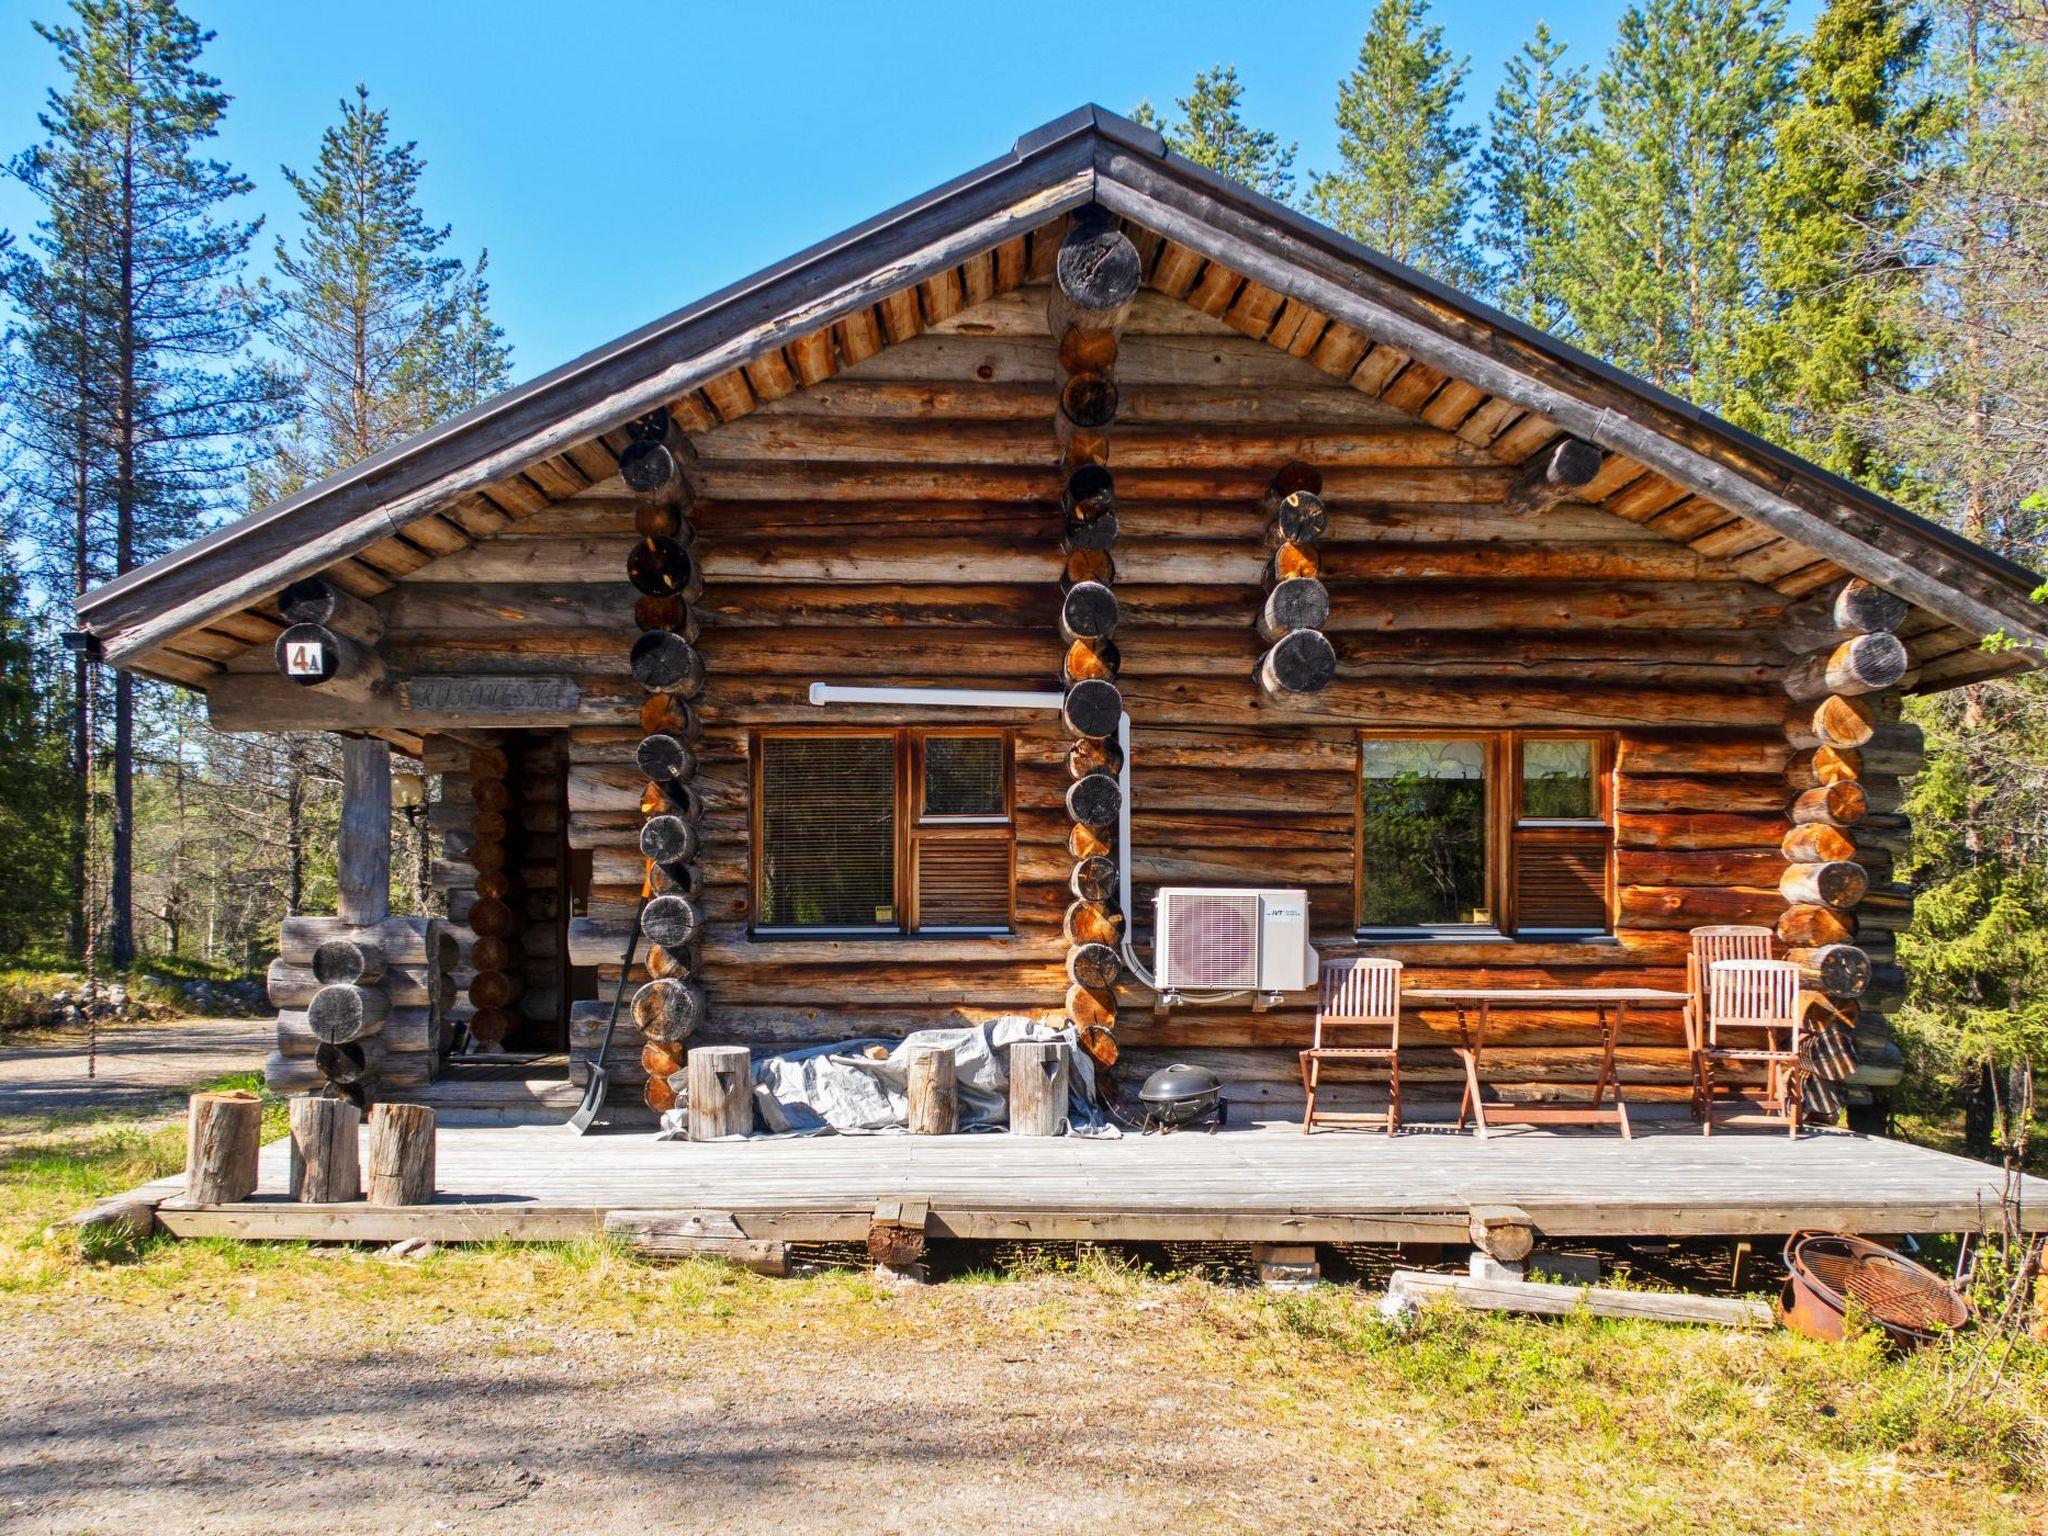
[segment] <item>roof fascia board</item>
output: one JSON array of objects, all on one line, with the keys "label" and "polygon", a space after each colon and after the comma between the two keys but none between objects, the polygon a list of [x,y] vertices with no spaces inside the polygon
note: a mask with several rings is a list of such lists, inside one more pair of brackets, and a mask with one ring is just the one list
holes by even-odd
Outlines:
[{"label": "roof fascia board", "polygon": [[[1357,272],[1356,250],[1330,250],[1325,240],[1302,239],[1304,221],[1242,210],[1197,168],[1162,164],[1105,142],[1098,160],[1097,198],[1115,212],[1481,388],[1558,422],[1560,428],[1629,457],[1978,635],[2004,631],[2038,647],[2048,646],[2042,613],[2014,590],[2008,604],[1993,603],[1941,579],[1910,559],[1884,551],[1870,542],[1881,512],[1841,507],[1834,519],[1787,497],[1789,476],[1774,487],[1566,386],[1565,364],[1557,365],[1558,382],[1500,359],[1459,337],[1468,317],[1434,312],[1447,301],[1427,285],[1421,296],[1433,313],[1429,321],[1371,291],[1372,279]],[[1959,543],[1951,533],[1915,518],[1905,532],[1918,537],[1939,534],[1944,547]],[[1999,573],[2008,587],[2030,574],[1999,560]],[[1960,551],[1982,558],[1987,554],[1965,543]]]},{"label": "roof fascia board", "polygon": [[811,332],[1090,201],[1094,189],[1089,136],[1078,129],[908,206],[900,217],[868,222],[857,239],[827,242],[812,261],[776,269],[773,280],[750,280],[673,318],[505,397],[497,409],[463,418],[221,532],[231,536],[200,542],[88,595],[78,608],[117,663],[133,659],[172,637],[281,589],[295,574],[325,566],[400,530],[416,517],[550,454],[616,427],[783,342]]}]

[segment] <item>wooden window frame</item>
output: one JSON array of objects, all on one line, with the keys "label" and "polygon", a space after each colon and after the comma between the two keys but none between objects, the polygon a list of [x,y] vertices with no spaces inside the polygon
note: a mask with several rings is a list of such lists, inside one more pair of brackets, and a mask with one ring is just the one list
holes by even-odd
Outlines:
[{"label": "wooden window frame", "polygon": [[[1364,729],[1358,732],[1353,791],[1354,828],[1353,931],[1359,939],[1382,943],[1449,941],[1517,941],[1550,942],[1612,935],[1615,909],[1614,830],[1616,733],[1568,729],[1488,729],[1419,726]],[[1366,924],[1363,914],[1367,831],[1363,791],[1365,748],[1367,742],[1387,740],[1477,741],[1485,747],[1483,888],[1491,921],[1404,927]],[[1515,886],[1515,849],[1519,839],[1562,841],[1598,826],[1605,834],[1603,901],[1607,922],[1600,928],[1540,928],[1520,923]],[[1593,745],[1597,816],[1585,819],[1531,819],[1522,817],[1523,743],[1542,740],[1587,741]]]},{"label": "wooden window frame", "polygon": [[[1013,934],[1016,930],[1016,758],[1014,730],[1001,726],[872,726],[848,725],[762,728],[749,733],[749,937],[773,941],[827,937],[837,941],[968,938]],[[765,743],[772,740],[847,738],[893,741],[894,757],[893,924],[866,926],[767,926],[760,923],[763,838]],[[917,855],[924,844],[950,839],[985,841],[1000,832],[1008,860],[1006,921],[999,925],[924,927],[918,901]],[[993,816],[928,815],[925,810],[925,743],[928,738],[991,738],[1003,742],[1002,814]]]}]

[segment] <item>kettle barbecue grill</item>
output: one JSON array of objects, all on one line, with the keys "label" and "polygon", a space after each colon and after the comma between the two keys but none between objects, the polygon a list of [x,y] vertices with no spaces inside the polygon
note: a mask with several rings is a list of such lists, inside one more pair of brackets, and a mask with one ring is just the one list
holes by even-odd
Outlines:
[{"label": "kettle barbecue grill", "polygon": [[1185,1128],[1207,1121],[1210,1134],[1227,1122],[1227,1104],[1221,1096],[1221,1081],[1211,1070],[1190,1064],[1176,1063],[1156,1070],[1146,1078],[1139,1095],[1145,1129],[1165,1132]]}]

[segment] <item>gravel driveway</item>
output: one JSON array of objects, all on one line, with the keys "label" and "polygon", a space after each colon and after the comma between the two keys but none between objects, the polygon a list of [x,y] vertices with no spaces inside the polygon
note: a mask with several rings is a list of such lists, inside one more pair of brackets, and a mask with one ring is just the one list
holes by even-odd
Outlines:
[{"label": "gravel driveway", "polygon": [[88,1076],[88,1037],[83,1030],[35,1034],[17,1043],[0,1043],[0,1116],[47,1114],[99,1109],[139,1109],[155,1107],[193,1087],[232,1073],[260,1070],[275,1033],[273,1017],[214,1019],[184,1019],[101,1031],[94,1075]]}]

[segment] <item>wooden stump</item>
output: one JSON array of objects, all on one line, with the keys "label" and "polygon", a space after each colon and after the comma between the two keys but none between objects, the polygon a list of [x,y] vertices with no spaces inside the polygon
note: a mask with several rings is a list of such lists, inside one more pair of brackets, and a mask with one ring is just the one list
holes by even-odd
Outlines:
[{"label": "wooden stump", "polygon": [[945,1135],[954,1133],[957,1127],[957,1063],[955,1051],[948,1047],[927,1046],[914,1048],[911,1054],[908,1075],[908,1127],[914,1135]]},{"label": "wooden stump", "polygon": [[745,1046],[705,1046],[690,1050],[688,1057],[689,1140],[706,1141],[752,1133],[754,1112],[750,1073],[750,1052]]},{"label": "wooden stump", "polygon": [[362,1194],[360,1139],[361,1111],[344,1099],[302,1096],[289,1100],[291,1158],[289,1188],[292,1198],[303,1203],[331,1203],[358,1200]]},{"label": "wooden stump", "polygon": [[257,1166],[261,1140],[262,1105],[258,1096],[245,1090],[192,1094],[189,1103],[185,1199],[196,1205],[217,1205],[242,1201],[252,1194],[257,1184]]},{"label": "wooden stump", "polygon": [[1009,1055],[1010,1132],[1017,1135],[1052,1136],[1060,1134],[1067,1116],[1069,1066],[1064,1041],[1018,1041],[1011,1045]]},{"label": "wooden stump", "polygon": [[431,1204],[435,1186],[435,1116],[431,1107],[383,1102],[372,1109],[369,1126],[367,1198],[370,1204],[388,1206]]}]

